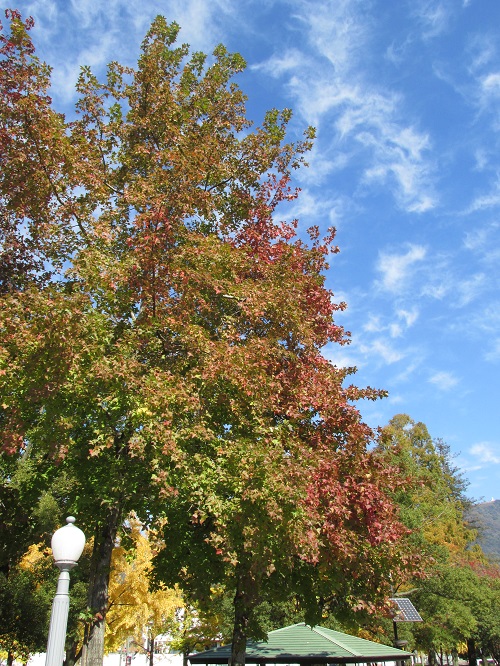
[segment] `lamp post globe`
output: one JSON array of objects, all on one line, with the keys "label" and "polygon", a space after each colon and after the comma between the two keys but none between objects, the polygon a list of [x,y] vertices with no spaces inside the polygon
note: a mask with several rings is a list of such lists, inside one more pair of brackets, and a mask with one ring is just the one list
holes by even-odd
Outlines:
[{"label": "lamp post globe", "polygon": [[74,525],[75,517],[69,516],[66,520],[66,525],[56,531],[52,537],[51,545],[55,564],[60,570],[56,593],[52,607],[46,655],[46,666],[62,666],[64,659],[65,644],[69,605],[69,586],[70,578],[69,571],[75,566],[83,551],[85,544],[85,537],[83,532]]},{"label": "lamp post globe", "polygon": [[83,551],[85,544],[85,536],[83,532],[74,525],[75,519],[72,515],[66,518],[66,525],[55,532],[52,537],[51,542],[52,551],[56,566],[60,568],[67,565],[71,568],[76,565]]}]

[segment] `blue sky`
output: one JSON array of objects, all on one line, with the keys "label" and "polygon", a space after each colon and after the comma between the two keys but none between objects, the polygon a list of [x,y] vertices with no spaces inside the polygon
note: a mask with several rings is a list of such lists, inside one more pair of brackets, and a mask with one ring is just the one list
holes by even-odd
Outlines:
[{"label": "blue sky", "polygon": [[209,53],[220,42],[245,56],[249,69],[237,80],[249,97],[248,113],[257,122],[268,107],[292,107],[291,138],[312,123],[319,134],[307,169],[298,175],[302,195],[284,214],[299,217],[302,230],[313,224],[337,227],[341,253],[333,258],[327,281],[337,298],[350,306],[339,321],[353,334],[350,347],[325,351],[334,363],[358,366],[357,383],[389,390],[388,399],[360,405],[363,417],[372,426],[383,425],[399,411],[427,424],[432,436],[444,439],[458,457],[454,460],[470,480],[469,493],[473,498],[500,499],[500,291],[500,2],[493,0],[195,0],[19,0],[14,6],[35,19],[34,39],[40,56],[54,67],[53,96],[56,106],[70,115],[74,99],[74,86],[80,65],[90,65],[98,75],[111,59],[134,65],[142,38],[155,15],[160,14],[182,25],[181,40]]}]

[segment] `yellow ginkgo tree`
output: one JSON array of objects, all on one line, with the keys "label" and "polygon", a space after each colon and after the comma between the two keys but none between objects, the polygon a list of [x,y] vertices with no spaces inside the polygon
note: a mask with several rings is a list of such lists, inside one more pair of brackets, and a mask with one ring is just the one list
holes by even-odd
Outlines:
[{"label": "yellow ginkgo tree", "polygon": [[132,639],[135,649],[143,649],[147,639],[147,650],[153,649],[154,638],[169,630],[175,620],[176,613],[183,605],[179,590],[163,587],[154,590],[150,589],[152,558],[162,545],[155,541],[153,534],[144,530],[142,525],[134,516],[129,519],[129,539],[132,545],[128,548],[121,543],[113,552],[109,594],[109,606],[106,629],[106,652],[117,651],[128,639]]}]

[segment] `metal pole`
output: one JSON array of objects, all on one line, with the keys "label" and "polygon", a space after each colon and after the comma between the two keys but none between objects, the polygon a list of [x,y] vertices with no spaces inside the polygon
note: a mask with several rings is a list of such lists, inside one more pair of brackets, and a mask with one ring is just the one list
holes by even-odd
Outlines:
[{"label": "metal pole", "polygon": [[57,588],[52,607],[48,639],[46,658],[46,666],[62,666],[65,654],[65,647],[66,633],[69,609],[69,585],[70,579],[69,570],[75,565],[69,565],[66,563],[60,565],[60,574],[58,580]]},{"label": "metal pole", "polygon": [[398,635],[397,622],[393,620],[394,641],[394,646],[397,647],[398,639]]}]

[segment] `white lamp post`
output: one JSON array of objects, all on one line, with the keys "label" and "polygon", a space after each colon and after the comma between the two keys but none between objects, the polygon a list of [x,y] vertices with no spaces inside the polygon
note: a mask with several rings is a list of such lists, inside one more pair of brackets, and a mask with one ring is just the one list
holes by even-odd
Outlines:
[{"label": "white lamp post", "polygon": [[66,519],[67,524],[55,532],[52,537],[51,544],[55,564],[60,570],[56,593],[53,601],[49,631],[46,658],[46,666],[62,666],[64,659],[66,632],[69,608],[69,584],[70,580],[69,571],[76,565],[85,545],[85,536],[81,530],[74,525],[75,518],[71,516]]}]

